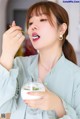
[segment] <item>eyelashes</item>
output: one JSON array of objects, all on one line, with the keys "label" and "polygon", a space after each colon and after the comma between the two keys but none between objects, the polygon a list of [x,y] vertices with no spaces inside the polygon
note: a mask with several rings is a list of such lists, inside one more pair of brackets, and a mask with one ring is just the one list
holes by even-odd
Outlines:
[{"label": "eyelashes", "polygon": [[29,25],[30,26],[34,23],[32,22],[30,22]]},{"label": "eyelashes", "polygon": [[[48,19],[40,19],[40,22],[48,21]],[[29,22],[29,25],[30,27],[33,23],[34,22]]]},{"label": "eyelashes", "polygon": [[42,19],[39,21],[47,21],[49,19]]}]

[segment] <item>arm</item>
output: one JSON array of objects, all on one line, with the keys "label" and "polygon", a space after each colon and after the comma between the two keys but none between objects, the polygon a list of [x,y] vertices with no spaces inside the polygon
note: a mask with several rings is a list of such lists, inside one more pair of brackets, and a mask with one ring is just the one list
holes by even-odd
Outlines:
[{"label": "arm", "polygon": [[[73,78],[74,82],[74,83],[72,91],[71,101],[69,104],[66,99],[65,101],[62,97],[59,97],[61,101],[62,106],[65,112],[63,116],[59,117],[58,115],[59,119],[80,119],[80,68],[78,71],[76,68],[76,71],[73,75],[74,80]],[[56,107],[57,112],[59,109],[60,109],[59,107],[57,111],[57,109]],[[62,109],[61,112],[63,112]]]},{"label": "arm", "polygon": [[[80,115],[78,115],[77,110],[76,110],[69,104],[65,101],[63,99],[63,103],[66,114],[64,115],[60,118],[58,119],[80,119]],[[80,109],[79,108],[79,110],[80,110]]]},{"label": "arm", "polygon": [[6,113],[11,112],[15,110],[17,105],[16,101],[18,97],[17,95],[17,91],[18,85],[17,84],[18,70],[17,68],[13,69],[12,69],[9,71],[1,65],[0,66],[0,113]]},{"label": "arm", "polygon": [[62,118],[59,119],[80,119],[80,70],[77,70],[74,76],[74,85],[73,89],[72,102],[72,106],[66,102],[66,101],[62,99],[63,104],[66,112],[66,116],[65,114]]},{"label": "arm", "polygon": [[0,64],[4,66],[7,70],[10,70],[12,68],[13,64],[14,57],[21,45],[25,38],[21,31],[21,27],[17,26],[16,25],[14,21],[12,24],[12,27],[3,34],[3,38],[2,49],[2,53],[0,57]]},{"label": "arm", "polygon": [[21,29],[18,25],[17,27],[14,21],[12,24],[12,27],[3,34],[3,40],[2,49],[2,53],[0,59],[0,113],[4,113],[11,112],[13,110],[15,110],[16,106],[16,102],[15,98],[16,100],[17,88],[18,87],[17,84],[18,70],[17,68],[13,68],[13,65],[14,57],[16,53],[20,47],[24,39],[24,36],[22,34]]}]

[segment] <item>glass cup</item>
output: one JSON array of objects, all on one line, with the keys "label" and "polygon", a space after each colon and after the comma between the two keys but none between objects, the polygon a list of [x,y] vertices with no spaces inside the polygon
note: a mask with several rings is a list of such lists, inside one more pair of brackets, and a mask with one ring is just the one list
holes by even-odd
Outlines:
[{"label": "glass cup", "polygon": [[21,91],[21,96],[23,100],[29,99],[27,100],[31,99],[29,100],[40,99],[41,97],[37,95],[33,96],[35,95],[30,95],[29,92],[44,92],[45,90],[45,89],[44,85],[40,82],[27,82],[26,84],[22,86]]}]

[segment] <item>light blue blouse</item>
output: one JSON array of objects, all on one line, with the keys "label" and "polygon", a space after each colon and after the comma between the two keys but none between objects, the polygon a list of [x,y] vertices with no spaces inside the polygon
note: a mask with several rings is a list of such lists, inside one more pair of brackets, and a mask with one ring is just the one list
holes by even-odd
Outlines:
[{"label": "light blue blouse", "polygon": [[[36,109],[32,109],[26,105],[23,101],[21,97],[21,88],[27,81],[31,81],[32,79],[33,78],[36,82],[38,79],[38,55],[33,55],[35,56],[25,57],[19,57],[15,58],[13,68],[9,71],[6,69],[1,65],[0,66],[0,113],[7,113],[11,112],[11,119],[58,119],[54,111],[47,111]],[[51,91],[57,94],[62,100],[66,113],[62,118],[58,118],[61,119],[80,119],[80,68],[76,65],[69,61],[62,55],[60,59],[59,59],[57,63],[48,74],[45,78],[44,81],[44,85]],[[52,118],[51,117],[52,115]]]}]

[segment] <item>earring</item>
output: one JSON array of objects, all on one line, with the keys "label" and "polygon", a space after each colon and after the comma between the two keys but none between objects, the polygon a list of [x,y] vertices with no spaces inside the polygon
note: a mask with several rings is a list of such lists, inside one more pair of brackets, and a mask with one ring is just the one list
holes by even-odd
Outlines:
[{"label": "earring", "polygon": [[63,40],[63,35],[60,35],[59,38],[59,40]]}]

